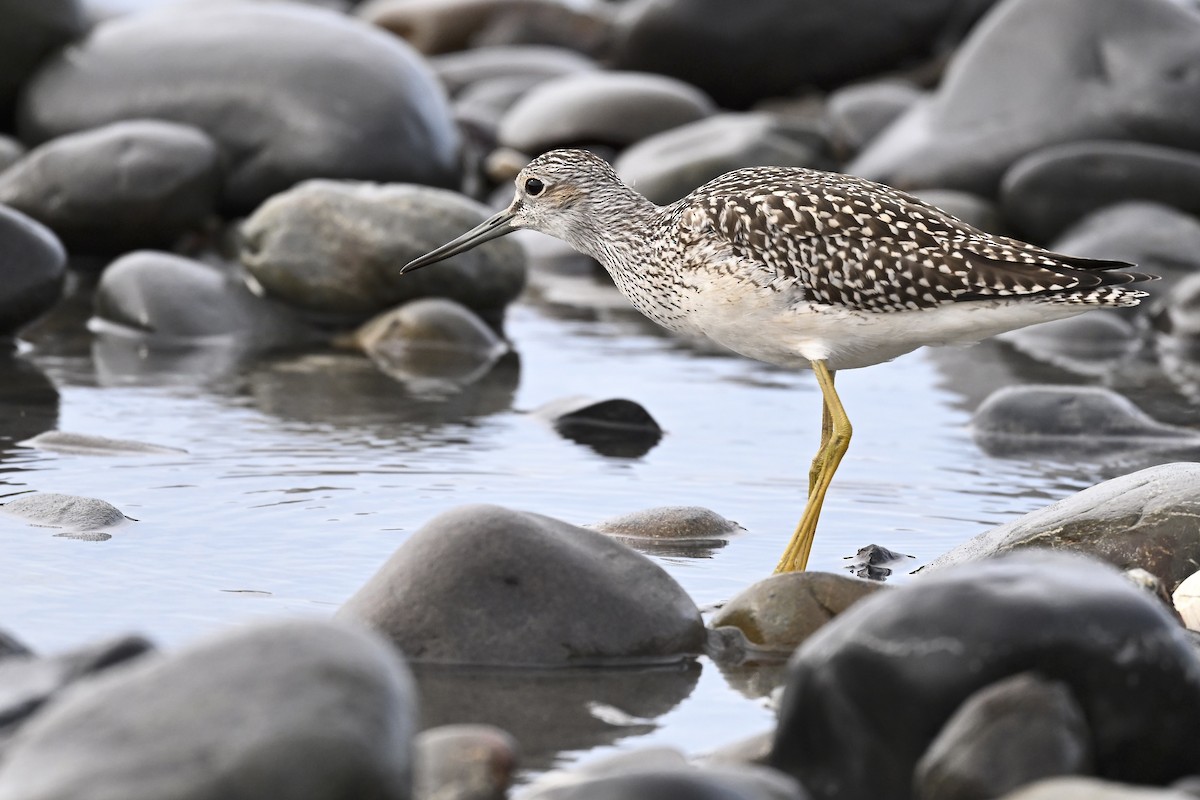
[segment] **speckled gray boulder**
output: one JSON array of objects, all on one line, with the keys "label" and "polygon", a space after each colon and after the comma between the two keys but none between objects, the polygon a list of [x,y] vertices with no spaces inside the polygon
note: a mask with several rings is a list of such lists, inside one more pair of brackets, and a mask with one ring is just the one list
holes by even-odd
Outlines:
[{"label": "speckled gray boulder", "polygon": [[408,800],[411,796],[412,742],[417,717],[411,681],[399,657],[388,645],[367,632],[322,620],[248,625],[162,658],[148,658],[78,686],[27,723],[13,740],[0,773],[0,800],[229,800],[234,797],[270,797],[279,800],[326,800],[333,797]]},{"label": "speckled gray boulder", "polygon": [[704,183],[732,169],[755,166],[798,166],[828,169],[833,167],[824,137],[814,131],[801,131],[790,128],[783,120],[764,113],[725,113],[673,128],[646,138],[624,150],[612,165],[621,179],[655,203],[667,204],[679,199]]},{"label": "speckled gray boulder", "polygon": [[593,71],[571,74],[544,82],[522,97],[501,120],[498,135],[500,144],[533,155],[558,147],[586,144],[600,144],[622,147],[657,133],[707,117],[717,110],[711,100],[699,90],[681,81],[660,75],[632,72]]},{"label": "speckled gray boulder", "polygon": [[120,251],[147,246],[167,246],[186,231],[199,227],[213,212],[220,185],[220,155],[216,143],[202,131],[191,126],[152,120],[139,120],[118,123],[58,138],[30,151],[19,163],[0,174],[0,201],[24,212],[51,228],[72,252]]},{"label": "speckled gray boulder", "polygon": [[439,296],[457,301],[495,325],[502,319],[505,307],[523,290],[525,275],[524,255],[519,245],[507,238],[493,241],[425,270],[401,276],[400,267],[482,222],[490,213],[486,207],[458,193],[423,186],[318,180],[306,182],[266,202],[243,225],[240,257],[245,266],[268,294],[304,310],[361,322],[380,311],[417,298]]},{"label": "speckled gray boulder", "polygon": [[60,298],[66,263],[66,253],[56,236],[44,226],[16,210],[0,204],[0,339],[10,335],[49,309]]},{"label": "speckled gray boulder", "polygon": [[290,3],[214,4],[200,3],[130,15],[101,24],[68,53],[51,58],[31,81],[22,96],[20,132],[24,140],[35,142],[125,119],[155,118],[195,125],[217,140],[229,161],[222,201],[227,211],[246,212],[271,195],[307,178],[322,177],[404,181],[454,186],[458,177],[458,138],[444,93],[429,69],[409,46],[378,29],[336,13]]},{"label": "speckled gray boulder", "polygon": [[932,100],[915,105],[877,138],[848,167],[849,172],[905,188],[937,186],[995,196],[1004,172],[1019,158],[1047,146],[1082,139],[1128,139],[1192,149],[1200,134],[1200,112],[1191,100],[1200,89],[1200,16],[1182,5],[1161,0],[1015,0],[1001,4],[978,25],[958,51]]},{"label": "speckled gray boulder", "polygon": [[682,588],[655,563],[606,536],[541,515],[476,504],[443,513],[412,535],[362,588],[342,606],[338,617],[364,622],[387,635],[411,660],[463,664],[569,666],[680,660],[700,652],[705,636],[698,610]]},{"label": "speckled gray boulder", "polygon": [[1200,463],[1180,462],[1156,466],[1098,484],[968,540],[926,565],[921,572],[936,570],[985,559],[1009,551],[1037,547],[1080,552],[1103,559],[1123,570],[1140,567],[1161,578],[1172,589],[1200,566]]}]

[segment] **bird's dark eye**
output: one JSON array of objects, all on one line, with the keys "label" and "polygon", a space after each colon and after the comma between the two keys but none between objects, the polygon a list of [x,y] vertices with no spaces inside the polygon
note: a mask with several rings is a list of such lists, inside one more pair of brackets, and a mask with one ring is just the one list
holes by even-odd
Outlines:
[{"label": "bird's dark eye", "polygon": [[533,196],[537,196],[544,190],[545,186],[541,180],[534,178],[528,178],[525,183],[525,190],[528,195]]}]

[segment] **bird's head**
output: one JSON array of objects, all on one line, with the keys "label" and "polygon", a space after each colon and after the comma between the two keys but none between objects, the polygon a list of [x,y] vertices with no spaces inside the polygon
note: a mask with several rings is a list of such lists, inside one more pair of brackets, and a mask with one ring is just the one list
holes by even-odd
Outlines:
[{"label": "bird's head", "polygon": [[404,266],[400,272],[404,274],[446,259],[518,229],[530,229],[545,233],[573,244],[580,231],[594,223],[593,201],[615,187],[628,191],[619,180],[608,163],[589,152],[580,150],[554,150],[535,158],[517,175],[515,197],[508,207],[459,237]]}]

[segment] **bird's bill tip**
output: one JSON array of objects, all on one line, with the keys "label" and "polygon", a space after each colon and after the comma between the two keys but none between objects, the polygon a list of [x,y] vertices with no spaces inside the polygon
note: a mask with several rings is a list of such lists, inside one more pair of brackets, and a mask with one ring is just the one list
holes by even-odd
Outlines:
[{"label": "bird's bill tip", "polygon": [[509,233],[516,229],[512,222],[514,214],[510,211],[506,210],[494,215],[479,225],[451,241],[408,263],[400,269],[400,274],[406,274],[444,260],[473,248],[481,244]]}]

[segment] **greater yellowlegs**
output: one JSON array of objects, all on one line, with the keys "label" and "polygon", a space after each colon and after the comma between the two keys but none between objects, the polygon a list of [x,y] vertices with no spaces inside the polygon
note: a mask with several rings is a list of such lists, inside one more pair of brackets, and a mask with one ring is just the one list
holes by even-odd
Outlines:
[{"label": "greater yellowlegs", "polygon": [[808,503],[776,571],[804,570],[827,489],[849,443],[852,428],[834,386],[835,371],[882,363],[922,346],[967,343],[1031,324],[1072,316],[1094,308],[1135,306],[1146,293],[1126,286],[1153,277],[1127,270],[1129,263],[1063,256],[1010,238],[988,234],[902,191],[851,176],[792,167],[738,169],[715,179],[675,203],[660,207],[623,184],[605,161],[583,150],[555,150],[533,159],[516,177],[516,196],[508,208],[454,240],[401,268],[402,274],[430,265],[517,229],[528,228],[557,237],[602,263],[620,290],[639,311],[670,330],[707,337],[745,356],[781,366],[813,369],[823,397],[821,444],[809,470]]}]

